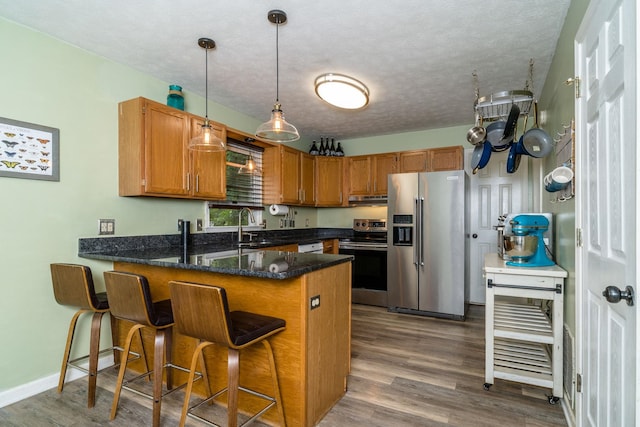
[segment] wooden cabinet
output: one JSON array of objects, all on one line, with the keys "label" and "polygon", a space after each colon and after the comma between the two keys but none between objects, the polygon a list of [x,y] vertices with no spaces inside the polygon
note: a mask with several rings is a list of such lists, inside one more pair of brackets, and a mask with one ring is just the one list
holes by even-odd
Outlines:
[{"label": "wooden cabinet", "polygon": [[315,205],[314,181],[315,163],[313,157],[296,149],[283,145],[268,147],[263,154],[264,186],[263,204],[278,204]]},{"label": "wooden cabinet", "polygon": [[398,153],[399,168],[398,172],[402,173],[417,172],[427,172],[427,150],[413,150]]},{"label": "wooden cabinet", "polygon": [[395,173],[397,172],[397,153],[389,153],[387,154],[380,154],[373,156],[373,168],[372,175],[373,179],[372,194],[377,195],[387,195],[388,178],[388,174]]},{"label": "wooden cabinet", "polygon": [[[188,143],[194,131],[198,132],[204,119],[144,98],[136,98],[119,104],[119,195],[124,196],[149,196],[206,199],[224,198],[226,193],[225,186],[225,153],[201,153],[193,155],[188,151]],[[226,138],[224,126],[216,124],[214,128],[222,138]]]},{"label": "wooden cabinet", "polygon": [[433,148],[424,150],[415,150],[402,152],[398,153],[398,164],[399,162],[398,172],[402,173],[409,172],[426,172],[452,170],[458,170],[463,169],[463,146],[452,146],[450,147]]},{"label": "wooden cabinet", "polygon": [[463,146],[453,146],[451,147],[446,147],[429,149],[427,154],[427,171],[459,170],[463,169]]},{"label": "wooden cabinet", "polygon": [[348,183],[349,195],[387,195],[387,175],[396,172],[397,157],[396,153],[387,153],[374,155],[348,157],[345,171],[345,175]]},{"label": "wooden cabinet", "polygon": [[343,196],[343,158],[339,157],[327,157],[315,156],[316,168],[316,206],[322,207],[337,206],[342,206],[345,200]]},{"label": "wooden cabinet", "polygon": [[339,252],[339,240],[337,239],[327,239],[322,241],[323,247],[323,253],[328,254],[338,254]]},{"label": "wooden cabinet", "polygon": [[[201,152],[195,151],[190,153],[191,166],[187,182],[190,194],[196,198],[217,199],[224,199],[226,196],[226,154],[224,151],[214,152]],[[193,117],[191,120],[191,139],[202,132],[203,119]],[[226,140],[226,130],[224,126],[214,122],[210,122],[214,134],[224,141]]]},{"label": "wooden cabinet", "polygon": [[315,191],[315,162],[314,157],[306,153],[300,152],[300,186],[301,204],[303,205],[314,206],[316,202]]},{"label": "wooden cabinet", "polygon": [[371,156],[353,156],[346,159],[347,165],[345,170],[349,185],[349,195],[369,195],[371,191],[372,166],[371,168]]}]

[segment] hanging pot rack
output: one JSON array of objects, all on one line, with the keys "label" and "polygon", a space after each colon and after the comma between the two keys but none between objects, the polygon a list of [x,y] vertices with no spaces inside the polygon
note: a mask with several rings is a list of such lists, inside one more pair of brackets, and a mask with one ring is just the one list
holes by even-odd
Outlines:
[{"label": "hanging pot rack", "polygon": [[475,96],[474,109],[476,114],[480,119],[485,121],[500,120],[505,120],[511,109],[511,104],[515,104],[520,108],[520,117],[528,117],[534,102],[534,98],[532,90],[533,82],[533,59],[530,59],[529,66],[529,75],[523,90],[499,91],[483,97],[479,97],[478,79],[475,70],[473,75],[475,86]]}]

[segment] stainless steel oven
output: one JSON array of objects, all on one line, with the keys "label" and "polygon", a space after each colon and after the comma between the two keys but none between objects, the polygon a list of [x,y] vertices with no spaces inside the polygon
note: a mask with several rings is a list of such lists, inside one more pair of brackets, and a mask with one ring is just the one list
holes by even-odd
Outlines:
[{"label": "stainless steel oven", "polygon": [[357,303],[387,307],[387,234],[386,219],[354,219],[353,237],[346,239],[341,239],[339,243],[339,253],[355,256],[352,265],[352,302]]}]

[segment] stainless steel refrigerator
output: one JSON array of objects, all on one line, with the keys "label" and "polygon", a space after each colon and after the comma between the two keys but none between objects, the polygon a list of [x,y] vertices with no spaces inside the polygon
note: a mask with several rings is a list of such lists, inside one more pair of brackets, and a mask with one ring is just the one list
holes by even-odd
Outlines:
[{"label": "stainless steel refrigerator", "polygon": [[387,268],[388,303],[391,311],[464,319],[465,303],[468,299],[468,279],[466,269],[468,249],[466,203],[467,176],[464,170],[456,171],[392,174],[388,176],[388,245]]}]

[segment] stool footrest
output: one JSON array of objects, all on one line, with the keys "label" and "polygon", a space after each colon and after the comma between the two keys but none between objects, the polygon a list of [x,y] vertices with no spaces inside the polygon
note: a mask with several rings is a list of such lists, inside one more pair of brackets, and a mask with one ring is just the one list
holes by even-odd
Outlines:
[{"label": "stool footrest", "polygon": [[[89,354],[74,359],[67,362],[68,366],[74,369],[79,370],[89,375],[89,370],[81,364],[89,360]],[[102,355],[111,352],[115,350],[122,352],[125,350],[121,347],[117,346],[113,346],[102,350],[98,352],[98,358]],[[139,359],[141,354],[131,351],[130,350],[129,355],[133,355],[133,357],[128,358],[127,362]],[[118,362],[98,370],[99,373],[105,369],[121,365]],[[114,360],[119,360],[119,358],[114,358]]]},{"label": "stool footrest", "polygon": [[[249,424],[255,420],[267,411],[277,403],[275,398],[245,387],[240,386],[237,390],[242,391],[263,399],[269,401],[268,405],[239,425],[241,427]],[[196,414],[192,411],[218,397],[228,391],[227,386],[214,394],[189,408],[187,412],[187,416],[198,420],[208,425],[215,427],[221,427],[221,426],[201,416]]]},{"label": "stool footrest", "polygon": [[[139,395],[153,400],[153,395],[149,393],[139,390],[128,385],[137,381],[142,378],[147,377],[151,377],[153,374],[153,370],[151,370],[138,375],[131,379],[122,382],[122,388],[129,391]],[[191,372],[187,368],[169,363],[164,365],[162,369],[175,369],[187,373]],[[163,397],[183,388],[188,384],[186,382],[182,384],[164,392],[160,397]],[[195,375],[194,382],[202,378],[202,374],[196,371]]]}]

